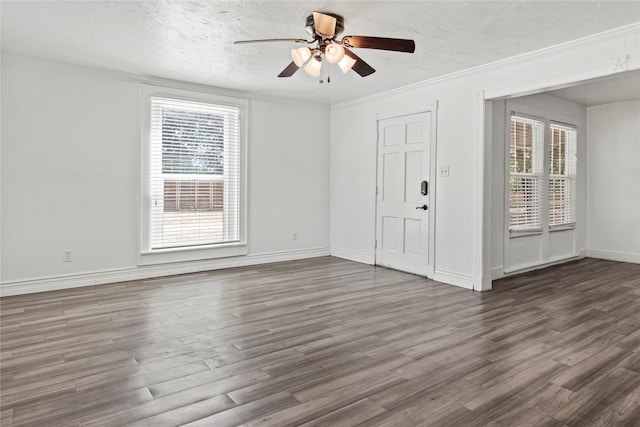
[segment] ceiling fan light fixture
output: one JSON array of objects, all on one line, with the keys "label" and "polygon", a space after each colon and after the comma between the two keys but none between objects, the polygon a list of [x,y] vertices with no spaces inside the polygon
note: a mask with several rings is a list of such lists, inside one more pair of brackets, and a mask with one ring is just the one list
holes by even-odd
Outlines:
[{"label": "ceiling fan light fixture", "polygon": [[345,54],[344,48],[340,44],[336,43],[328,43],[325,48],[325,56],[328,62],[332,64],[336,64],[340,62],[344,58]]},{"label": "ceiling fan light fixture", "polygon": [[322,60],[321,56],[317,55],[307,61],[306,65],[304,65],[304,69],[306,73],[313,77],[319,77],[320,75]]},{"label": "ceiling fan light fixture", "polygon": [[353,66],[356,62],[356,60],[346,55],[344,55],[344,56],[338,63],[338,65],[344,74],[346,74]]},{"label": "ceiling fan light fixture", "polygon": [[293,61],[298,67],[302,67],[311,57],[311,50],[307,47],[302,47],[295,49],[291,49],[291,56]]},{"label": "ceiling fan light fixture", "polygon": [[[353,52],[349,48],[360,48],[411,53],[415,53],[415,41],[410,39],[403,39],[386,37],[351,35],[343,36],[341,40],[335,37],[344,31],[344,17],[333,13],[314,11],[311,15],[307,16],[305,29],[312,39],[289,38],[291,39],[279,38],[235,41],[234,44],[256,43],[263,42],[281,42],[285,41],[309,45],[308,47],[291,49],[292,62],[285,67],[277,77],[281,78],[291,77],[302,67],[309,76],[317,77],[321,75],[322,62],[326,56],[328,64],[337,64],[345,75],[351,69],[362,78],[368,76],[377,71]],[[331,79],[327,73],[327,82]],[[324,82],[321,77],[320,83]]]}]

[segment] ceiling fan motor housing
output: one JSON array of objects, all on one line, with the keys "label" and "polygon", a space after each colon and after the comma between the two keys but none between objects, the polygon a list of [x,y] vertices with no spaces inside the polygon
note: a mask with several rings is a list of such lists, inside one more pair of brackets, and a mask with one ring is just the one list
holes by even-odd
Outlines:
[{"label": "ceiling fan motor housing", "polygon": [[[324,12],[320,12],[322,13],[336,18],[335,34],[334,37],[343,32],[344,28],[344,18],[340,15],[332,13]],[[311,13],[306,19],[306,24],[305,29],[307,33],[311,35],[315,35],[315,29],[313,16]]]}]

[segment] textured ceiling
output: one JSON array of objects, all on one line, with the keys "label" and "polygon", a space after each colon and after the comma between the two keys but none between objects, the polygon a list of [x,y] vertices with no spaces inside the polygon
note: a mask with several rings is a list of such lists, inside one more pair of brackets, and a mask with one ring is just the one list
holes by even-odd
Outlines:
[{"label": "textured ceiling", "polygon": [[[508,2],[408,1],[55,1],[1,1],[2,48],[5,52],[118,71],[190,82],[267,95],[274,95],[326,103],[333,103],[354,99],[593,34],[635,22],[640,21],[640,1],[512,1]],[[331,66],[331,84],[319,84],[317,80],[300,71],[287,80],[275,77],[290,61],[290,43],[234,45],[233,40],[288,37],[306,39],[305,18],[314,10],[342,14],[345,19],[345,35],[369,35],[415,39],[417,52],[411,54],[360,49],[355,52],[378,71],[365,79],[352,72],[343,76],[337,66]]]},{"label": "textured ceiling", "polygon": [[622,102],[634,100],[640,100],[640,70],[635,70],[614,74],[604,78],[600,78],[578,85],[546,92],[547,94],[583,105],[587,107],[618,102]]}]

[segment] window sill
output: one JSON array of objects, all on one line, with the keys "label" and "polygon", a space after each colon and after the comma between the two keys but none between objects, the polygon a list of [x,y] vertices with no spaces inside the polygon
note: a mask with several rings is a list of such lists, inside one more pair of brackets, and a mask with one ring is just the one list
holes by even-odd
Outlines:
[{"label": "window sill", "polygon": [[197,247],[175,248],[171,248],[148,251],[141,252],[138,258],[138,265],[149,265],[204,260],[246,255],[248,253],[246,241],[228,244]]},{"label": "window sill", "polygon": [[530,231],[510,231],[509,234],[509,238],[514,238],[530,236],[537,235],[541,235],[543,231],[539,230],[533,231],[534,230]]},{"label": "window sill", "polygon": [[576,225],[574,224],[564,224],[566,225],[562,225],[550,226],[549,229],[550,232],[561,231],[575,230],[576,229]]}]

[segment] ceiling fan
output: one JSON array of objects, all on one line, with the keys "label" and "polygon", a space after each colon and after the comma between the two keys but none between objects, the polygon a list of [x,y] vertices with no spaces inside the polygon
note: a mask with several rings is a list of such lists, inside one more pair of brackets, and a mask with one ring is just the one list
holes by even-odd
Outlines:
[{"label": "ceiling fan", "polygon": [[350,69],[365,78],[376,70],[368,64],[353,52],[350,48],[363,48],[413,53],[415,49],[415,40],[380,37],[346,35],[340,40],[335,37],[344,30],[344,18],[338,14],[318,12],[314,12],[306,18],[306,30],[312,38],[311,40],[282,38],[270,39],[235,41],[234,44],[256,43],[263,42],[292,42],[310,45],[291,50],[292,61],[277,77],[291,77],[299,68],[303,68],[307,74],[319,78],[322,66],[323,58],[330,64],[337,64],[345,75]]}]

